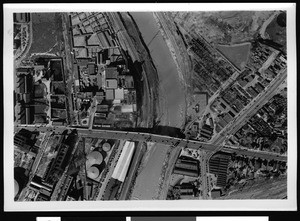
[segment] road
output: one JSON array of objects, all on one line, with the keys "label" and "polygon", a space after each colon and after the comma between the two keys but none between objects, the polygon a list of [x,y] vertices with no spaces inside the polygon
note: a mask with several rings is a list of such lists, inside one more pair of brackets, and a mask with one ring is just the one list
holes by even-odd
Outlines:
[{"label": "road", "polygon": [[[78,134],[84,137],[90,137],[106,139],[118,139],[136,141],[147,142],[151,142],[163,144],[169,146],[176,146],[193,149],[199,150],[199,149],[212,152],[220,148],[214,144],[199,141],[184,139],[162,135],[148,133],[138,132],[121,131],[113,130],[105,130],[95,129],[91,130],[83,128],[63,126],[53,126],[43,127],[32,125],[19,125],[14,128],[16,132],[22,128],[33,131],[48,132],[53,132],[57,134],[61,134],[65,130],[71,130],[76,129],[78,132]],[[235,152],[238,154],[240,154],[259,157],[265,159],[271,160],[286,161],[286,156],[276,154],[271,152],[259,151],[252,150],[245,148],[226,145],[226,152]]]},{"label": "road", "polygon": [[279,89],[278,89],[281,84],[286,80],[287,75],[287,71],[285,68],[285,70],[278,74],[274,80],[268,85],[262,93],[261,93],[248,104],[234,119],[234,120],[229,123],[222,129],[218,135],[211,140],[208,142],[217,146],[220,146],[226,138],[227,137],[223,135],[225,134],[235,134],[246,121],[257,111],[270,99],[277,93]]},{"label": "road", "polygon": [[[62,53],[63,63],[64,63],[63,68],[64,66],[63,77],[65,82],[66,88],[66,95],[68,104],[66,105],[68,116],[68,121],[70,124],[73,123],[71,117],[72,119],[71,115],[73,115],[73,107],[74,102],[72,99],[72,94],[77,95],[75,92],[73,83],[75,78],[74,76],[73,69],[73,63],[74,63],[72,55],[72,40],[69,38],[73,35],[71,35],[69,18],[67,13],[62,13],[63,36],[64,40],[64,52]],[[76,108],[75,104],[74,108]]]}]

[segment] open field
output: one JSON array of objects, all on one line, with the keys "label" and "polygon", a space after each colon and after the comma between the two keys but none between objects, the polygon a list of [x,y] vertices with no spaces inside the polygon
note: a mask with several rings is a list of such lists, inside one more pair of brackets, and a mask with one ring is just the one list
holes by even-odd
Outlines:
[{"label": "open field", "polygon": [[218,50],[235,66],[240,70],[242,70],[245,66],[247,62],[251,46],[251,44],[249,43],[242,43],[244,44],[228,45],[217,45],[217,50]]},{"label": "open field", "polygon": [[59,13],[32,13],[32,17],[33,33],[32,32],[33,41],[30,49],[28,55],[27,53],[28,58],[32,53],[51,53],[55,54],[60,52],[60,45],[59,45],[63,37],[62,34],[62,29],[61,14]]},{"label": "open field", "polygon": [[175,22],[185,30],[189,33],[192,33],[203,36],[207,41],[213,44],[230,44],[239,43],[252,40],[254,36],[258,33],[259,29],[264,22],[272,13],[272,11],[215,11],[206,11],[201,13],[197,12],[172,12],[173,17]]}]

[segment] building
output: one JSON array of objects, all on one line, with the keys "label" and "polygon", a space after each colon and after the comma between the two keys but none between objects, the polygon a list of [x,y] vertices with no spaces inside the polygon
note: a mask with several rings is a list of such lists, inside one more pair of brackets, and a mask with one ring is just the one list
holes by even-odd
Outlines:
[{"label": "building", "polygon": [[86,45],[86,36],[82,35],[77,35],[79,36],[73,36],[73,47],[76,48],[81,47],[85,47]]},{"label": "building", "polygon": [[214,189],[211,191],[211,195],[212,199],[220,198],[221,196],[221,189]]},{"label": "building", "polygon": [[210,126],[206,124],[204,124],[200,131],[200,136],[201,136],[207,139],[210,139],[213,134],[213,128]]},{"label": "building", "polygon": [[200,172],[199,169],[199,161],[192,158],[186,157],[181,156],[176,162],[175,165],[173,172],[174,174],[185,175],[185,176],[198,177]]},{"label": "building", "polygon": [[94,75],[95,73],[96,68],[95,70],[95,64],[92,63],[87,65],[88,70],[88,74],[90,75]]},{"label": "building", "polygon": [[105,85],[107,89],[114,89],[118,88],[118,83],[116,79],[106,79],[106,84]]},{"label": "building", "polygon": [[230,156],[229,154],[223,153],[218,153],[214,155],[213,155],[209,161],[209,173],[215,174],[217,177],[217,186],[220,187],[224,187],[226,186],[227,178],[227,172]]},{"label": "building", "polygon": [[107,105],[102,105],[104,104],[100,105],[97,105],[96,113],[105,113],[109,111],[109,106]]},{"label": "building", "polygon": [[14,135],[14,145],[21,149],[23,151],[28,153],[30,150],[34,145],[37,139],[37,134],[34,133],[25,129],[21,129],[19,132]]},{"label": "building", "polygon": [[61,187],[60,194],[59,192],[58,200],[64,200],[66,198],[66,194],[68,193],[70,187],[73,180],[73,177],[68,175],[65,175],[64,181],[62,186]]},{"label": "building", "polygon": [[198,122],[194,122],[191,128],[190,133],[191,137],[196,137],[198,135],[199,129],[199,123]]},{"label": "building", "polygon": [[95,114],[93,125],[96,127],[105,127],[110,128],[112,126],[113,122],[113,121],[109,119],[105,119],[102,117],[96,116]]},{"label": "building", "polygon": [[117,70],[117,68],[113,67],[111,68],[105,68],[105,75],[106,79],[117,79],[119,74]]},{"label": "building", "polygon": [[175,186],[179,188],[181,199],[182,197],[183,196],[194,196],[195,194],[195,186],[193,184],[189,183],[183,183],[180,185]]},{"label": "building", "polygon": [[112,175],[112,179],[113,178],[122,182],[124,182],[125,179],[127,174],[132,157],[135,149],[135,143],[133,142],[126,141],[124,145],[119,159]]},{"label": "building", "polygon": [[114,96],[114,90],[110,89],[107,89],[106,92],[106,100],[114,100],[115,99]]},{"label": "building", "polygon": [[132,75],[119,75],[118,78],[119,84],[120,84],[122,88],[131,89],[135,88],[134,87],[134,80]]},{"label": "building", "polygon": [[53,184],[58,181],[67,165],[71,156],[72,148],[68,145],[64,143],[60,143],[58,148],[56,157],[53,159],[52,160],[43,178],[44,179],[46,183]]},{"label": "building", "polygon": [[98,39],[97,33],[94,33],[88,37],[87,40],[87,45],[90,46],[99,46],[100,44],[99,37]]},{"label": "building", "polygon": [[39,193],[36,198],[35,201],[50,201],[51,198],[48,196],[42,193]]},{"label": "building", "polygon": [[124,89],[122,88],[118,88],[114,90],[114,99],[119,100],[124,100]]},{"label": "building", "polygon": [[121,112],[124,113],[131,113],[136,111],[137,109],[136,108],[136,104],[125,104],[127,105],[122,105],[121,108]]}]

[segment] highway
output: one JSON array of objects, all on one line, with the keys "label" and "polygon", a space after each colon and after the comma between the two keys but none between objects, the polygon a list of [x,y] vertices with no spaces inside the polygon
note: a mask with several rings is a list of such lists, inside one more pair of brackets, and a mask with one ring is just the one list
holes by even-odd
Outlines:
[{"label": "highway", "polygon": [[[220,147],[213,144],[199,141],[184,139],[162,135],[148,133],[138,132],[123,131],[111,130],[95,129],[91,130],[90,129],[74,127],[62,126],[47,126],[47,127],[32,125],[19,125],[15,127],[15,132],[22,128],[33,131],[48,132],[53,132],[56,134],[61,134],[65,130],[71,130],[76,129],[79,135],[85,137],[89,137],[105,139],[118,139],[135,141],[160,143],[166,145],[172,146],[176,146],[193,149],[200,150],[198,149],[213,152]],[[225,149],[226,151],[231,153],[235,152],[238,154],[253,156],[258,157],[265,159],[271,160],[272,159],[280,161],[286,161],[286,156],[280,155],[273,153],[269,152],[252,150],[245,148],[229,146],[227,145]]]}]

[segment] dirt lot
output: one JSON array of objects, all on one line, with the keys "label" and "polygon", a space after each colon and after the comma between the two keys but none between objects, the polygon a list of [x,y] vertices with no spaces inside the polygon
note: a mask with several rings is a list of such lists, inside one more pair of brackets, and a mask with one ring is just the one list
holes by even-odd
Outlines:
[{"label": "dirt lot", "polygon": [[33,41],[31,47],[27,56],[29,56],[33,53],[43,53],[47,52],[50,53],[55,53],[53,54],[59,53],[60,49],[59,48],[59,44],[62,39],[62,29],[61,14],[59,13],[32,13],[33,36]]},{"label": "dirt lot", "polygon": [[249,43],[243,43],[245,44],[231,45],[218,45],[216,48],[235,66],[240,70],[242,70],[245,66],[247,62],[250,50],[251,44]]}]

